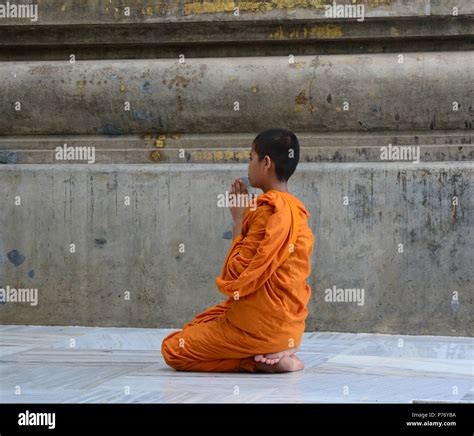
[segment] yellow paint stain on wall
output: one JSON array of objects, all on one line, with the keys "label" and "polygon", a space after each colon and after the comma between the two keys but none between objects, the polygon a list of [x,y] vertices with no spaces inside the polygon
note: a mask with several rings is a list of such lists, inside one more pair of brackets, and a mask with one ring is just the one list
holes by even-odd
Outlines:
[{"label": "yellow paint stain on wall", "polygon": [[398,29],[394,27],[391,27],[390,30],[392,36],[400,36],[400,33]]},{"label": "yellow paint stain on wall", "polygon": [[310,27],[311,28],[305,27],[303,30],[299,29],[284,29],[279,25],[277,30],[269,35],[272,39],[292,39],[299,38],[303,39],[312,38],[334,38],[343,36],[342,26],[333,24],[328,24],[324,25],[318,25]]},{"label": "yellow paint stain on wall", "polygon": [[316,26],[318,27],[312,29],[310,33],[312,37],[313,35],[319,38],[332,38],[339,37],[343,36],[343,32],[341,26],[328,24],[329,25],[323,26]]},{"label": "yellow paint stain on wall", "polygon": [[453,204],[451,210],[452,219],[453,218],[457,217],[456,216],[457,209],[457,205]]},{"label": "yellow paint stain on wall", "polygon": [[208,151],[194,151],[190,153],[194,161],[212,161],[213,159],[213,153]]},{"label": "yellow paint stain on wall", "polygon": [[193,1],[187,2],[184,6],[184,14],[191,14],[213,13],[226,12],[234,12],[234,8],[239,8],[239,11],[264,12],[276,9],[292,9],[300,7],[320,9],[324,8],[324,0],[282,0],[260,1],[239,1],[217,0],[215,1],[206,1],[202,2],[198,1]]},{"label": "yellow paint stain on wall", "polygon": [[311,98],[307,97],[306,94],[305,90],[302,90],[295,98],[295,105],[293,109],[293,112],[302,112],[307,111],[312,113],[318,111],[318,108],[314,106],[311,100]]},{"label": "yellow paint stain on wall", "polygon": [[233,1],[216,1],[212,2],[186,3],[184,6],[184,12],[186,15],[193,14],[207,13],[228,12],[228,11],[233,12],[236,6]]},{"label": "yellow paint stain on wall", "polygon": [[298,104],[296,105],[295,106],[293,110],[295,112],[304,112],[306,108],[306,107],[307,106]]},{"label": "yellow paint stain on wall", "polygon": [[161,160],[161,155],[158,151],[154,151],[150,153],[150,159],[156,162]]},{"label": "yellow paint stain on wall", "polygon": [[237,76],[229,76],[229,80],[232,81],[236,80],[237,78]]},{"label": "yellow paint stain on wall", "polygon": [[364,4],[370,7],[388,6],[392,6],[392,2],[393,4],[394,0],[358,0],[358,2],[356,3]]},{"label": "yellow paint stain on wall", "polygon": [[315,8],[320,9],[324,7],[324,0],[274,0],[270,2],[275,8],[280,9],[291,9],[299,7],[311,8]]},{"label": "yellow paint stain on wall", "polygon": [[293,68],[299,69],[304,67],[306,63],[307,62],[299,62],[297,63],[289,64],[290,67]]},{"label": "yellow paint stain on wall", "polygon": [[186,77],[178,75],[176,75],[175,79],[175,83],[176,87],[180,86],[187,87],[187,86],[190,82],[190,79],[187,79]]},{"label": "yellow paint stain on wall", "polygon": [[248,152],[238,151],[239,152],[235,152],[235,156],[237,160],[242,161],[247,161],[249,158],[249,154]]},{"label": "yellow paint stain on wall", "polygon": [[295,98],[295,103],[301,105],[307,104],[309,102],[309,98],[306,95],[305,90],[302,90]]},{"label": "yellow paint stain on wall", "polygon": [[300,30],[298,29],[288,30],[288,36],[290,39],[299,38],[300,38]]},{"label": "yellow paint stain on wall", "polygon": [[278,27],[277,31],[272,34],[270,34],[270,38],[271,37],[275,39],[284,39],[285,37],[284,32],[282,26],[278,26]]},{"label": "yellow paint stain on wall", "polygon": [[125,92],[127,89],[127,87],[123,84],[120,85],[120,90],[121,92]]},{"label": "yellow paint stain on wall", "polygon": [[153,6],[148,6],[141,9],[141,14],[144,15],[150,16],[154,14],[161,14],[168,13],[171,11],[171,7],[173,3],[174,2],[170,2],[167,0],[154,0],[155,5]]},{"label": "yellow paint stain on wall", "polygon": [[219,150],[217,151],[196,151],[192,152],[192,161],[222,162],[231,161],[240,161],[244,162],[249,160],[249,152],[227,150],[223,151]]},{"label": "yellow paint stain on wall", "polygon": [[160,148],[164,147],[164,145],[165,145],[163,140],[156,140],[155,143],[155,147]]}]

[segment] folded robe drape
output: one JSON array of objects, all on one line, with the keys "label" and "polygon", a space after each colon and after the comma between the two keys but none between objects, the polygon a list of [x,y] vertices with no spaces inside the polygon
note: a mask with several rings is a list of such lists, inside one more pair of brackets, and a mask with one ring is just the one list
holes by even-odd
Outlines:
[{"label": "folded robe drape", "polygon": [[235,238],[226,257],[220,276],[215,279],[217,289],[228,298],[223,302],[209,308],[184,325],[182,330],[173,332],[162,341],[162,354],[167,364],[177,370],[227,372],[243,371],[256,372],[253,355],[280,351],[300,344],[308,311],[306,307],[312,291],[306,281],[310,271],[310,257],[314,244],[314,238],[307,221],[310,215],[300,200],[288,193],[271,189],[257,198],[257,208],[253,211],[248,209],[242,225],[242,233]]}]

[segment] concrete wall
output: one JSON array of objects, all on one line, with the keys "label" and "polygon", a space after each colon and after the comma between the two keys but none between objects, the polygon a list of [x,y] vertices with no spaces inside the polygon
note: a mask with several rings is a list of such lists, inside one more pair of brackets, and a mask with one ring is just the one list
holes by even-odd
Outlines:
[{"label": "concrete wall", "polygon": [[[200,311],[224,298],[213,286],[230,243],[231,222],[228,211],[216,207],[216,195],[225,192],[233,175],[245,175],[249,147],[255,135],[265,128],[280,126],[294,130],[302,143],[301,164],[291,180],[291,190],[307,204],[316,241],[309,282],[313,290],[306,330],[455,335],[472,336],[472,295],[473,127],[474,4],[469,0],[364,0],[365,20],[325,18],[326,0],[310,1],[214,2],[137,0],[125,19],[122,1],[44,1],[40,4],[38,21],[0,18],[0,287],[39,289],[38,305],[11,302],[0,305],[0,323],[25,324],[179,327]],[[56,160],[55,148],[63,145],[94,148],[94,163]],[[420,163],[382,160],[381,147],[396,146],[420,147]],[[326,288],[364,288],[364,304],[324,301]],[[180,242],[185,244],[185,254],[178,252]]]},{"label": "concrete wall", "polygon": [[[11,303],[1,306],[3,323],[156,327],[179,326],[193,315],[224,298],[214,286],[214,278],[219,274],[230,242],[231,220],[228,210],[217,207],[217,196],[228,188],[229,177],[246,175],[246,165],[225,164],[163,165],[158,166],[110,165],[59,167],[47,165],[4,166],[0,172],[0,184],[10,188],[1,192],[0,251],[0,283],[17,287],[38,289],[38,304]],[[417,165],[412,163],[301,164],[290,189],[308,205],[316,244],[309,283],[313,289],[307,330],[361,331],[381,333],[463,335],[471,334],[473,268],[470,254],[473,244],[473,176],[471,163]],[[363,302],[325,302],[325,290],[333,288],[364,288]],[[452,196],[458,196],[459,206],[452,206]],[[16,195],[21,197],[21,205],[14,205]],[[70,252],[70,243],[75,244],[75,253]],[[125,204],[125,196],[131,197],[130,205]],[[130,292],[130,300],[125,299],[126,291]],[[180,244],[184,244],[184,253],[180,253]]]}]

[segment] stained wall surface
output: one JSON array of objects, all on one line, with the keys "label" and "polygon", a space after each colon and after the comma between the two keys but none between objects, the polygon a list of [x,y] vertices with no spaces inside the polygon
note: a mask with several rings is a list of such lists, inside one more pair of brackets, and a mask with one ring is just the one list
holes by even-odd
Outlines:
[{"label": "stained wall surface", "polygon": [[[474,5],[470,0],[358,1],[364,16],[328,17],[330,1],[136,1],[129,7],[122,1],[42,1],[28,18],[0,17],[0,289],[38,289],[38,303],[0,302],[0,323],[178,328],[200,311],[224,298],[213,285],[231,242],[231,217],[216,201],[228,189],[232,176],[246,176],[250,144],[260,130],[282,126],[296,132],[301,144],[300,166],[290,181],[290,190],[307,205],[316,242],[309,282],[312,289],[306,330],[472,336],[473,291],[473,126]],[[361,298],[357,301],[330,301],[337,290],[354,289]]]}]

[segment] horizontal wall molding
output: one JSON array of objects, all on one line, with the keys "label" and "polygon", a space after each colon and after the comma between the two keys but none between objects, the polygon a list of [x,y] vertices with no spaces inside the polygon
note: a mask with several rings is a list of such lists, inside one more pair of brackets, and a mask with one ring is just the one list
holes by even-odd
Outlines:
[{"label": "horizontal wall molding", "polygon": [[[315,20],[327,19],[326,6],[333,6],[333,0],[292,0],[238,1],[219,0],[213,1],[191,0],[135,0],[128,5],[121,0],[63,0],[59,2],[55,0],[22,0],[22,4],[38,4],[38,19],[33,22],[29,19],[7,18],[0,20],[0,26],[19,25],[53,25],[133,23],[155,23],[159,24],[173,22],[207,22],[211,21],[228,22],[252,20],[310,19]],[[364,16],[369,18],[398,17],[408,17],[453,16],[455,6],[458,16],[474,15],[474,6],[471,0],[358,0],[356,4],[364,7]],[[353,5],[352,0],[337,0],[336,5]],[[239,15],[234,11],[239,8]],[[127,12],[126,7],[131,8]]]},{"label": "horizontal wall molding", "polygon": [[[131,135],[108,137],[91,135],[87,136],[0,137],[0,164],[19,164],[52,163],[65,164],[82,163],[86,164],[115,163],[143,163],[156,164],[161,163],[248,162],[250,145],[258,132],[235,134],[177,134]],[[474,143],[472,133],[465,131],[457,132],[435,133],[417,132],[398,134],[394,132],[386,132],[382,134],[353,132],[346,134],[335,133],[330,135],[318,133],[296,132],[300,145],[300,162],[380,162],[384,152],[394,147],[400,148],[399,153],[400,157],[418,155],[421,162],[474,160]],[[78,160],[63,159],[65,153],[72,153],[74,157],[77,149]],[[93,161],[87,155],[93,149]]]},{"label": "horizontal wall molding", "polygon": [[[182,65],[176,60],[81,61],[74,64],[67,62],[20,62],[0,63],[0,92],[3,98],[0,102],[0,135],[94,134],[105,135],[168,133],[207,133],[257,131],[284,124],[287,128],[297,131],[341,132],[348,131],[420,131],[472,129],[474,116],[472,77],[474,62],[474,52],[405,53],[401,64],[399,55],[391,54],[363,55],[331,55],[298,57],[293,64],[285,57],[187,59]],[[130,111],[124,108],[128,101]]]}]

